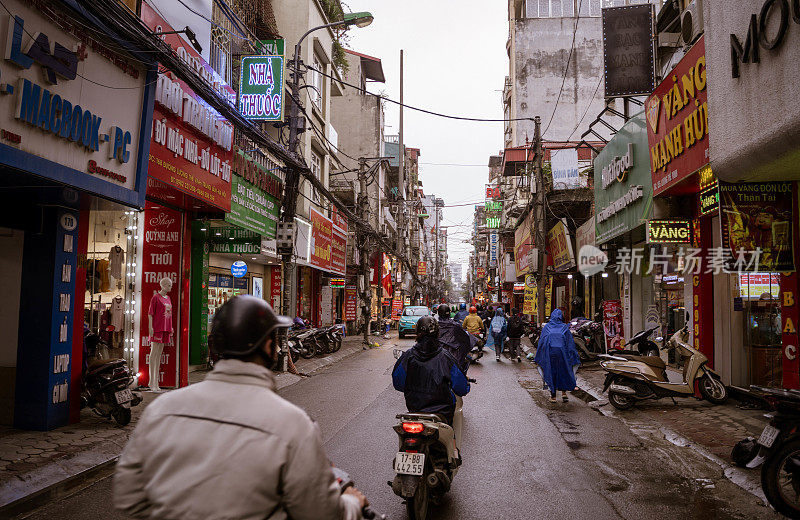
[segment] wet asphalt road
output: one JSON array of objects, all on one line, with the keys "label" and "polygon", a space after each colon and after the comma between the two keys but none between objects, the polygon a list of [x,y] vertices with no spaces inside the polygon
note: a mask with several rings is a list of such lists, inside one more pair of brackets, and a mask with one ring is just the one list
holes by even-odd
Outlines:
[{"label": "wet asphalt road", "polygon": [[[431,515],[432,520],[459,519],[671,519],[733,519],[778,518],[752,495],[725,479],[721,469],[687,447],[674,446],[644,421],[638,426],[635,415],[628,415],[626,422],[600,414],[594,407],[572,396],[570,403],[550,404],[534,369],[528,364],[518,365],[505,359],[498,364],[490,354],[470,370],[470,376],[478,379],[464,403],[463,465],[453,481],[453,488]],[[405,507],[386,482],[393,477],[391,462],[398,445],[393,428],[396,413],[405,410],[402,395],[392,389],[390,374],[394,361],[391,348],[383,347],[359,353],[279,392],[286,398],[303,407],[320,425],[328,454],[337,465],[347,471],[376,508],[393,519],[407,519]],[[110,510],[110,478],[104,478],[72,496],[42,507],[28,518],[95,519],[126,518]],[[394,340],[397,347],[408,348],[412,340]]]}]

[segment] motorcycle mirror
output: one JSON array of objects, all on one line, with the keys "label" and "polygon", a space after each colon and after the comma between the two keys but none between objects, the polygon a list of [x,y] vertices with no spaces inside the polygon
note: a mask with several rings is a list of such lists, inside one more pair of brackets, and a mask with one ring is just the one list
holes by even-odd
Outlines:
[{"label": "motorcycle mirror", "polygon": [[656,337],[655,339],[657,342],[661,342],[663,339],[663,337],[659,336],[660,337]]},{"label": "motorcycle mirror", "polygon": [[393,349],[393,355],[395,359],[400,359],[398,358],[402,355],[403,351],[399,349]]}]

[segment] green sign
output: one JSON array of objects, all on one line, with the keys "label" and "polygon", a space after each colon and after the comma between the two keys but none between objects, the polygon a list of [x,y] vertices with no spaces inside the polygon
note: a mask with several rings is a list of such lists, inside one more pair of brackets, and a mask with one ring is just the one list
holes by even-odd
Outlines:
[{"label": "green sign", "polygon": [[[625,234],[646,223],[650,215],[652,203],[652,180],[650,168],[649,151],[645,116],[643,112],[632,117],[620,130],[598,155],[594,161],[595,182],[594,187],[596,215],[596,244],[600,245],[618,236]],[[625,176],[607,175],[607,181],[600,182],[602,172],[616,171],[623,163],[627,172]]]},{"label": "green sign", "polygon": [[716,184],[710,188],[703,191],[699,194],[699,214],[703,216],[716,211],[719,209],[719,190]]},{"label": "green sign", "polygon": [[501,217],[487,217],[486,219],[487,227],[493,229],[501,228],[500,227],[501,221]]},{"label": "green sign", "polygon": [[249,230],[234,226],[230,226],[226,227],[216,227],[212,228],[209,236],[210,240],[214,241],[231,240],[240,242],[245,241],[259,241],[261,238],[260,234]]},{"label": "green sign", "polygon": [[280,209],[280,204],[276,199],[237,175],[232,175],[231,211],[225,214],[225,221],[238,225],[268,240],[275,238]]},{"label": "green sign", "polygon": [[261,51],[263,54],[285,56],[285,39],[272,39],[270,40],[260,40],[261,45],[262,49]]},{"label": "green sign", "polygon": [[283,121],[284,97],[284,57],[280,55],[261,55],[259,56],[244,56],[241,60],[241,79],[240,83],[238,108],[244,117],[251,120],[272,121]]}]

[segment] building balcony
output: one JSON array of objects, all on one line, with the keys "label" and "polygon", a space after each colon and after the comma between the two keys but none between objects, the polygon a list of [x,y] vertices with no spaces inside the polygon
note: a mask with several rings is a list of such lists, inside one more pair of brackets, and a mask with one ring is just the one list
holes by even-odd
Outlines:
[{"label": "building balcony", "polygon": [[348,205],[354,205],[357,200],[356,182],[342,178],[342,177],[338,175],[329,179],[329,188],[332,193],[343,202]]}]

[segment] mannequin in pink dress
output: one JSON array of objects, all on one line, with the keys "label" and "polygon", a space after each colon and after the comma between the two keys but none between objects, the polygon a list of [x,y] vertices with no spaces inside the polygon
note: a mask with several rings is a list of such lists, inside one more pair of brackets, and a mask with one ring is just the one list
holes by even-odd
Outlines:
[{"label": "mannequin in pink dress", "polygon": [[160,291],[153,295],[148,312],[149,324],[149,336],[151,349],[149,359],[149,387],[151,391],[159,392],[160,366],[164,344],[171,344],[173,331],[172,324],[172,304],[168,294],[171,290],[173,284],[171,278],[164,278],[160,280]]}]

